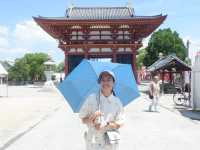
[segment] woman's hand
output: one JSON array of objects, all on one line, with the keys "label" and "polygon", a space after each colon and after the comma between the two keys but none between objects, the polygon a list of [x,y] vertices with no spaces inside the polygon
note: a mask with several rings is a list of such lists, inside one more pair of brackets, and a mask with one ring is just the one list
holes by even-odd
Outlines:
[{"label": "woman's hand", "polygon": [[101,124],[96,124],[94,125],[96,130],[100,131],[102,128]]},{"label": "woman's hand", "polygon": [[97,123],[99,124],[94,124],[96,130],[101,131],[99,130],[110,129],[118,129],[122,126],[118,124],[113,121],[110,121],[112,122],[108,122],[107,124],[101,124]]},{"label": "woman's hand", "polygon": [[120,128],[120,125],[116,123],[113,121],[112,121],[107,124],[107,128],[112,129],[116,129]]},{"label": "woman's hand", "polygon": [[102,116],[104,114],[102,113],[103,112],[97,111],[89,117],[89,120],[94,123],[95,119],[98,117]]},{"label": "woman's hand", "polygon": [[102,122],[104,123],[100,123],[94,124],[95,129],[98,131],[106,129],[107,126],[106,123]]},{"label": "woman's hand", "polygon": [[95,113],[89,116],[82,119],[83,123],[90,124],[95,124],[95,119],[98,117],[103,115],[103,113],[99,111],[96,111]]}]

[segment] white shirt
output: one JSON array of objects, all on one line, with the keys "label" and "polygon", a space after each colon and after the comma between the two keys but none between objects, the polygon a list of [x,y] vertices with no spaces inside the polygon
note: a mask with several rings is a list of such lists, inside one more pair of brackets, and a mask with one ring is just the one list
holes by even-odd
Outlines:
[{"label": "white shirt", "polygon": [[159,96],[160,92],[160,82],[155,83],[157,82],[151,82],[149,86],[149,90],[151,90],[153,94],[153,96]]},{"label": "white shirt", "polygon": [[[104,114],[102,118],[104,122],[107,122],[114,121],[118,124],[123,124],[124,122],[124,111],[123,106],[119,98],[117,97],[112,94],[110,96],[106,97],[100,92],[100,111]],[[85,117],[89,116],[93,114],[97,111],[98,111],[98,94],[94,93],[90,95],[89,95],[85,102],[81,108],[80,111],[79,116],[81,119]],[[88,128],[88,139],[92,141],[93,136],[101,137],[100,138],[100,139],[103,138],[103,135],[105,131],[100,132],[96,130],[94,126],[90,124],[87,124]]]}]

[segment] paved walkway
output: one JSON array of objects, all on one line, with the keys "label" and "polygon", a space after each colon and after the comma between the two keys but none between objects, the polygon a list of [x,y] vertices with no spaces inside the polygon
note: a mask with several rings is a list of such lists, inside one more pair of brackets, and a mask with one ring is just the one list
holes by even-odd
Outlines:
[{"label": "paved walkway", "polygon": [[[189,118],[193,120],[199,120],[200,122],[200,111],[196,111],[192,110],[192,108],[182,106],[178,106],[174,104],[173,99],[173,95],[171,94],[164,94],[160,97],[160,101],[159,103],[161,107],[168,109],[168,110],[181,115],[185,117]],[[142,82],[140,86],[139,84],[139,89],[142,93],[144,95],[147,93],[148,89],[148,82]]]},{"label": "paved walkway", "polygon": [[0,97],[0,148],[4,147],[9,143],[14,141],[20,137],[25,133],[29,131],[32,127],[38,124],[43,120],[47,118],[47,117],[55,112],[62,106],[63,106],[63,99],[55,92],[47,92],[41,91],[41,88],[36,86],[9,86],[8,91],[8,97]]},{"label": "paved walkway", "polygon": [[[199,145],[198,145],[200,137],[200,121],[194,121],[181,115],[167,109],[159,106],[159,112],[148,112],[147,109],[149,105],[149,101],[148,101],[143,94],[141,97],[133,102],[125,109],[126,119],[126,124],[121,130],[122,139],[120,145],[120,150],[170,150],[168,149],[194,150],[198,149]],[[55,111],[51,113],[44,119],[40,122],[31,128],[26,132],[12,141],[11,141],[2,147],[2,150],[30,150],[34,149],[41,150],[84,150],[84,143],[82,134],[86,127],[82,125],[76,114],[73,114],[71,110],[67,104],[63,101],[61,107]],[[59,99],[59,95],[57,98]]]}]

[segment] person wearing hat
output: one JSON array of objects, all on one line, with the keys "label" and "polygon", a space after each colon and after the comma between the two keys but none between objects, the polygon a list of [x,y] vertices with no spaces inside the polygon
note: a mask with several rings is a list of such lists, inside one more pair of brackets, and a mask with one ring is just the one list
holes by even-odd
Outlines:
[{"label": "person wearing hat", "polygon": [[101,72],[98,79],[98,83],[100,84],[100,89],[98,93],[94,93],[88,96],[86,100],[80,110],[79,115],[83,123],[87,125],[89,131],[85,132],[84,136],[86,143],[86,149],[89,150],[117,150],[119,145],[118,139],[113,140],[114,142],[112,143],[108,142],[108,131],[112,131],[113,130],[118,131],[119,128],[123,125],[124,121],[124,113],[123,106],[120,100],[115,94],[113,89],[116,80],[115,76],[113,72],[108,70],[104,70],[106,71]]}]

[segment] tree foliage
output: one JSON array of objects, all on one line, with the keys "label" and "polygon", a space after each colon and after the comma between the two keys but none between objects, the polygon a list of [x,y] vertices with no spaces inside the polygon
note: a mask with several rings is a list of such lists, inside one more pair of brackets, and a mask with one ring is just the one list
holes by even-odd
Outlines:
[{"label": "tree foliage", "polygon": [[60,63],[56,66],[56,72],[64,72],[64,62],[62,62]]},{"label": "tree foliage", "polygon": [[153,63],[159,58],[159,54],[160,52],[163,53],[164,56],[166,56],[173,53],[180,58],[180,59],[185,60],[186,56],[186,50],[187,50],[184,44],[182,39],[180,38],[178,33],[176,31],[172,31],[169,27],[168,29],[161,29],[154,33],[152,35],[148,44],[148,46],[146,49],[146,54],[144,58],[144,65],[149,66]]},{"label": "tree foliage", "polygon": [[141,68],[143,65],[144,59],[146,55],[147,51],[146,53],[146,49],[142,49],[138,51],[137,60],[136,61],[137,69],[141,69]]},{"label": "tree foliage", "polygon": [[44,80],[45,78],[44,73],[45,65],[44,67],[44,62],[48,60],[48,55],[44,53],[28,53],[30,54],[25,54],[24,57],[20,58],[21,59],[16,59],[15,62],[14,66],[11,67],[8,72],[9,72],[9,80],[20,81],[25,81],[29,80],[34,81]]}]

